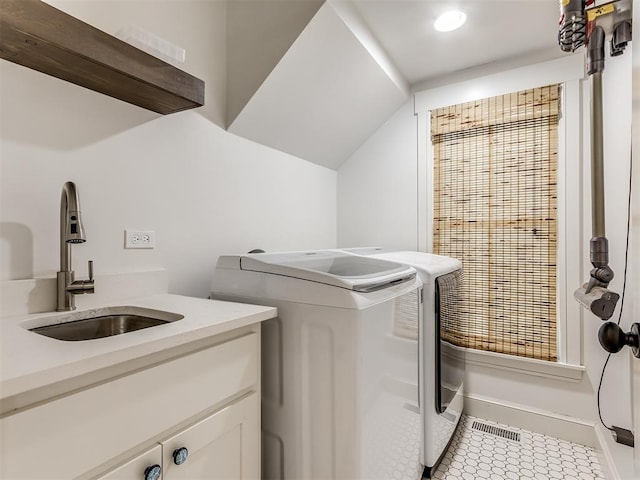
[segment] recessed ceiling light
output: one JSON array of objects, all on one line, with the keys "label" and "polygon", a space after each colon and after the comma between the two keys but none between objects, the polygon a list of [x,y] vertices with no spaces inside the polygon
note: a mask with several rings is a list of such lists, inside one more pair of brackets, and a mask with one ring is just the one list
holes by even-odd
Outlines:
[{"label": "recessed ceiling light", "polygon": [[437,31],[443,32],[447,32],[452,31],[460,27],[465,23],[466,19],[466,15],[463,11],[452,10],[444,13],[439,16],[435,22],[434,26]]}]

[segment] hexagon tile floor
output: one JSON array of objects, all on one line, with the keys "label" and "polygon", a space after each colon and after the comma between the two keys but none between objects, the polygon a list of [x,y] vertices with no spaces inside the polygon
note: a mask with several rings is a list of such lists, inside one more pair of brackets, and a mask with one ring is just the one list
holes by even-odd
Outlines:
[{"label": "hexagon tile floor", "polygon": [[[524,430],[497,424],[465,415],[461,420],[450,446],[437,470],[433,473],[432,478],[439,480],[477,480],[481,479],[500,480],[526,480],[530,479],[543,480],[561,479],[568,480],[605,480],[595,450],[592,448]],[[505,438],[473,428],[474,421],[504,429],[519,434],[519,441]]]}]

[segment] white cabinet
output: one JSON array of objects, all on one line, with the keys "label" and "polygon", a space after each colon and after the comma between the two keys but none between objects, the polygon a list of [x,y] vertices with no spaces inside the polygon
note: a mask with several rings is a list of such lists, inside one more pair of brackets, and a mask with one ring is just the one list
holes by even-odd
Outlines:
[{"label": "white cabinet", "polygon": [[[245,397],[172,436],[146,452],[101,476],[97,480],[177,480],[201,480],[257,479],[260,477],[259,464],[260,453],[259,449],[260,427],[258,414],[259,410],[259,400],[256,392]],[[154,475],[157,471],[161,476]]]},{"label": "white cabinet", "polygon": [[[259,448],[260,434],[259,418],[256,416],[259,411],[259,400],[257,394],[253,393],[236,404],[222,410],[163,442],[163,480],[228,479],[256,479],[260,477],[259,464],[260,452]],[[183,447],[189,452],[184,463],[178,465],[174,460],[174,452],[178,455]]]},{"label": "white cabinet", "polygon": [[[214,337],[209,345],[159,364],[50,401],[0,419],[0,479],[96,479],[107,480],[144,479],[144,468],[157,463],[163,467],[162,479],[247,479],[260,477],[260,393],[259,366],[260,325],[239,329],[220,338]],[[174,465],[172,451],[185,445],[190,452],[184,465]]]},{"label": "white cabinet", "polygon": [[105,475],[100,476],[97,480],[143,480],[145,476],[145,472],[154,468],[161,471],[162,453],[161,445],[157,445],[148,451],[140,455],[120,466],[115,468]]}]

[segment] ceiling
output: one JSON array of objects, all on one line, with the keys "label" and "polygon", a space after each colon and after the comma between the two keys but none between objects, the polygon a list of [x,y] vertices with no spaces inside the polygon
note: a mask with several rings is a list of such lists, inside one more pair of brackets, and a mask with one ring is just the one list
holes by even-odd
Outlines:
[{"label": "ceiling", "polygon": [[[227,127],[230,132],[326,167],[336,170],[387,119],[410,98],[412,89],[428,88],[436,83],[456,81],[450,74],[486,64],[513,64],[547,60],[564,55],[557,44],[558,0],[265,0],[235,0],[229,2],[227,31],[228,84],[232,94],[235,87],[243,87],[240,95],[228,97],[233,109]],[[464,10],[468,21],[458,30],[446,33],[435,32],[433,24],[438,15],[453,8]],[[291,14],[300,16],[292,29]]]},{"label": "ceiling", "polygon": [[[556,48],[559,56],[563,55],[557,44],[559,9],[558,0],[351,0],[364,21],[402,75],[412,84],[472,67]],[[458,30],[445,33],[437,32],[432,26],[439,13],[455,8],[467,13],[467,22]]]}]

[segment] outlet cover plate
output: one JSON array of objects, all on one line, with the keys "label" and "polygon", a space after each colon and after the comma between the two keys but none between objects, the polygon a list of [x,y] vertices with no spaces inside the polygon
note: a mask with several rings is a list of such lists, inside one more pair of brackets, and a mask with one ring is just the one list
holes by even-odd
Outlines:
[{"label": "outlet cover plate", "polygon": [[124,249],[151,249],[155,248],[155,232],[150,230],[129,229],[125,229],[125,242]]}]

